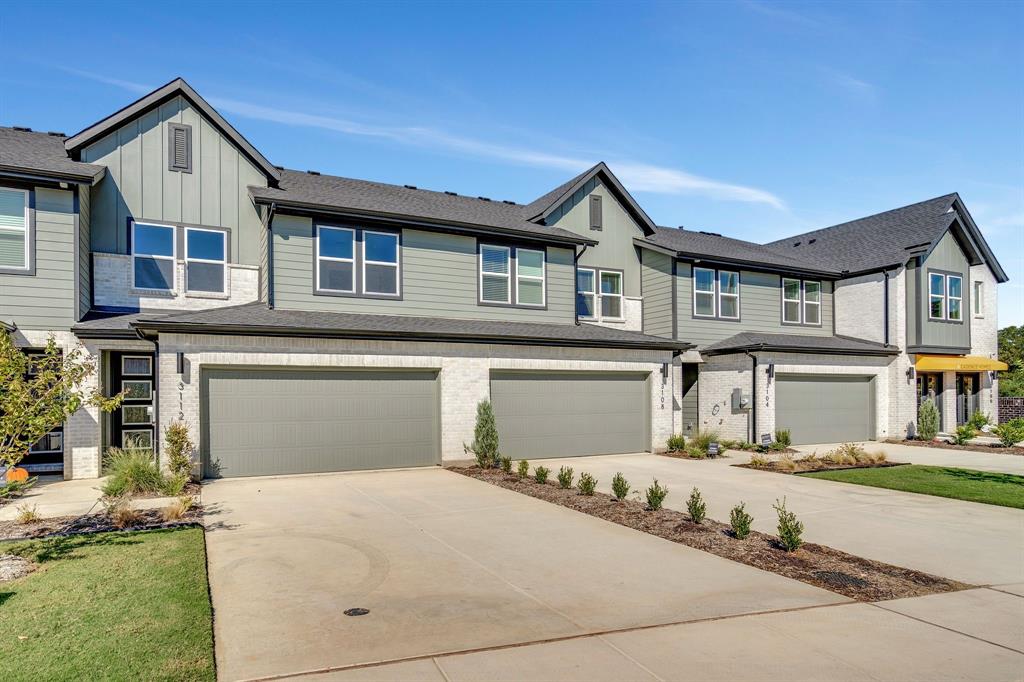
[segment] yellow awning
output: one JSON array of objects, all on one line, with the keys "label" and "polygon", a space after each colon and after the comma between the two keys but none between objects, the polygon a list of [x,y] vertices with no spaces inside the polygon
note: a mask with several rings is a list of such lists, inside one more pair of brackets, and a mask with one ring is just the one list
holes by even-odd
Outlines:
[{"label": "yellow awning", "polygon": [[1005,363],[997,360],[979,356],[922,355],[917,355],[915,368],[918,372],[937,371],[960,371],[964,372],[979,371],[1006,371],[1009,366]]}]

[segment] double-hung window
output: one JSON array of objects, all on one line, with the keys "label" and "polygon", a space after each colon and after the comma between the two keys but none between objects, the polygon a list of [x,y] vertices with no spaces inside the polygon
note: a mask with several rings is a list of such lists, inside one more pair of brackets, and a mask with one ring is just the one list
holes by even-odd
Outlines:
[{"label": "double-hung window", "polygon": [[819,325],[821,322],[821,283],[817,281],[804,281],[804,288],[803,318],[804,324],[813,325]]},{"label": "double-hung window", "polygon": [[395,233],[364,230],[362,234],[363,253],[362,282],[362,293],[379,296],[396,296],[400,295],[399,284],[399,260],[400,256],[399,235]]},{"label": "double-hung window", "polygon": [[962,287],[962,278],[955,275],[946,275],[947,305],[947,319],[953,321],[962,321],[962,300],[963,296]]},{"label": "double-hung window", "polygon": [[512,302],[511,295],[511,248],[503,246],[481,245],[479,258],[480,266],[480,298],[482,302],[510,304]]},{"label": "double-hung window", "polygon": [[518,248],[515,255],[516,265],[516,304],[527,306],[545,306],[545,252],[537,250]]},{"label": "double-hung window", "polygon": [[624,320],[623,287],[623,275],[621,271],[595,268],[577,268],[577,313],[580,317],[605,321],[620,321]]},{"label": "double-hung window", "polygon": [[317,225],[316,246],[316,291],[338,293],[355,293],[355,229]]},{"label": "double-hung window", "polygon": [[622,272],[600,270],[600,307],[602,320],[620,320],[624,319]]},{"label": "double-hung window", "polygon": [[802,322],[801,311],[801,281],[797,279],[782,278],[782,290],[783,322],[787,324],[799,324]]},{"label": "double-hung window", "polygon": [[957,322],[962,321],[962,276],[943,273],[929,272],[929,320],[945,320]]},{"label": "double-hung window", "polygon": [[29,192],[25,190],[0,187],[0,270],[28,270],[30,266],[29,203]]},{"label": "double-hung window", "polygon": [[577,313],[580,317],[593,318],[597,318],[596,307],[596,271],[592,269],[579,268],[577,271]]},{"label": "double-hung window", "polygon": [[693,316],[700,318],[714,318],[732,320],[740,320],[740,278],[738,272],[698,267],[693,268]]},{"label": "double-hung window", "polygon": [[176,250],[175,226],[133,222],[131,232],[133,288],[170,291],[175,290]]},{"label": "double-hung window", "polygon": [[782,320],[784,324],[801,324],[815,326],[821,325],[821,296],[822,286],[820,281],[811,281],[789,278],[782,278]]},{"label": "double-hung window", "polygon": [[543,250],[509,246],[481,244],[479,248],[479,278],[478,283],[480,303],[511,305],[526,307],[542,307],[546,305],[546,252]]},{"label": "double-hung window", "polygon": [[227,269],[226,265],[227,233],[223,231],[189,227],[185,227],[185,268],[186,292],[225,293],[227,289]]}]

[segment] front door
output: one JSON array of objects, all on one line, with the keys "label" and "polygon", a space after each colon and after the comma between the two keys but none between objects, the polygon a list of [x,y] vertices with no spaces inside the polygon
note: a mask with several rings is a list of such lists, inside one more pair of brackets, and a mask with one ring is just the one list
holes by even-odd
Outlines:
[{"label": "front door", "polygon": [[980,382],[980,375],[973,373],[966,374],[958,373],[956,377],[957,411],[957,425],[964,425],[978,409],[978,390]]},{"label": "front door", "polygon": [[154,355],[150,353],[141,352],[110,352],[110,393],[125,392],[125,397],[121,407],[113,412],[110,419],[111,429],[109,445],[115,447],[132,447],[151,450],[154,446],[155,380]]},{"label": "front door", "polygon": [[940,418],[939,422],[940,426],[943,424],[942,377],[942,373],[918,373],[917,379],[918,407],[926,400],[930,399],[934,402],[938,410]]}]

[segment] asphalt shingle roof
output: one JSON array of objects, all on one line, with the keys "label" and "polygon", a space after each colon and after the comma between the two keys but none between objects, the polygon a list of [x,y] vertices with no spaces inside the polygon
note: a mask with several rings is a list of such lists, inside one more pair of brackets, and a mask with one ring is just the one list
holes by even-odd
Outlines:
[{"label": "asphalt shingle roof", "polygon": [[0,126],[0,169],[22,172],[33,172],[43,175],[82,181],[93,182],[105,172],[105,167],[75,161],[69,158],[64,146],[65,135],[30,131]]},{"label": "asphalt shingle roof", "polygon": [[283,170],[278,188],[250,186],[249,191],[259,201],[352,211],[385,216],[410,217],[440,224],[457,224],[475,227],[494,228],[496,232],[507,232],[536,236],[569,243],[586,243],[592,241],[567,230],[540,225],[529,221],[525,205],[518,204],[382,183],[292,170]]},{"label": "asphalt shingle roof", "polygon": [[725,354],[763,348],[766,350],[825,353],[874,355],[895,355],[900,352],[896,347],[846,336],[838,335],[823,337],[807,335],[751,332],[743,332],[709,345],[701,350],[702,354],[710,355]]},{"label": "asphalt shingle roof", "polygon": [[929,246],[939,239],[951,225],[957,214],[951,209],[958,196],[953,193],[844,223],[778,240],[765,245],[772,251],[793,258],[817,261],[832,268],[852,273],[905,264],[914,249]]},{"label": "asphalt shingle roof", "polygon": [[568,324],[534,323],[394,315],[380,315],[271,309],[261,302],[192,312],[163,315],[157,313],[141,314],[131,321],[132,326],[143,329],[190,331],[216,333],[220,330],[258,335],[279,333],[283,335],[389,339],[402,340],[447,340],[471,342],[600,347],[622,347],[670,350],[691,348],[692,344],[630,331],[589,324]]}]

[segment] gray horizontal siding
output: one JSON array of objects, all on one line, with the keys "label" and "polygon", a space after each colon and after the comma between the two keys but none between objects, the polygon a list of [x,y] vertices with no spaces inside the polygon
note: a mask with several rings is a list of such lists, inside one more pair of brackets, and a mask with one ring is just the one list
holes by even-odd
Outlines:
[{"label": "gray horizontal siding", "polygon": [[403,230],[401,300],[394,300],[314,295],[312,219],[279,214],[273,220],[273,283],[275,307],[285,309],[408,315],[458,318],[563,323],[571,324],[574,320],[574,274],[572,249],[548,248],[547,277],[547,310],[477,305],[477,243],[473,237],[408,229]]},{"label": "gray horizontal siding", "polygon": [[695,319],[692,315],[692,264],[680,262],[677,266],[677,291],[678,337],[682,340],[694,343],[701,347],[746,331],[825,336],[833,336],[833,307],[832,282],[822,281],[821,326],[783,325],[781,321],[781,275],[740,270],[740,299],[741,319],[737,321],[706,319]]},{"label": "gray horizontal siding", "polygon": [[643,303],[643,331],[648,334],[669,337],[673,335],[672,280],[671,272],[672,264],[672,257],[644,249],[641,252],[641,272]]},{"label": "gray horizontal siding", "polygon": [[0,320],[15,323],[19,329],[66,330],[75,322],[76,287],[75,268],[74,197],[71,191],[36,188],[35,193],[35,275],[0,275]]}]

